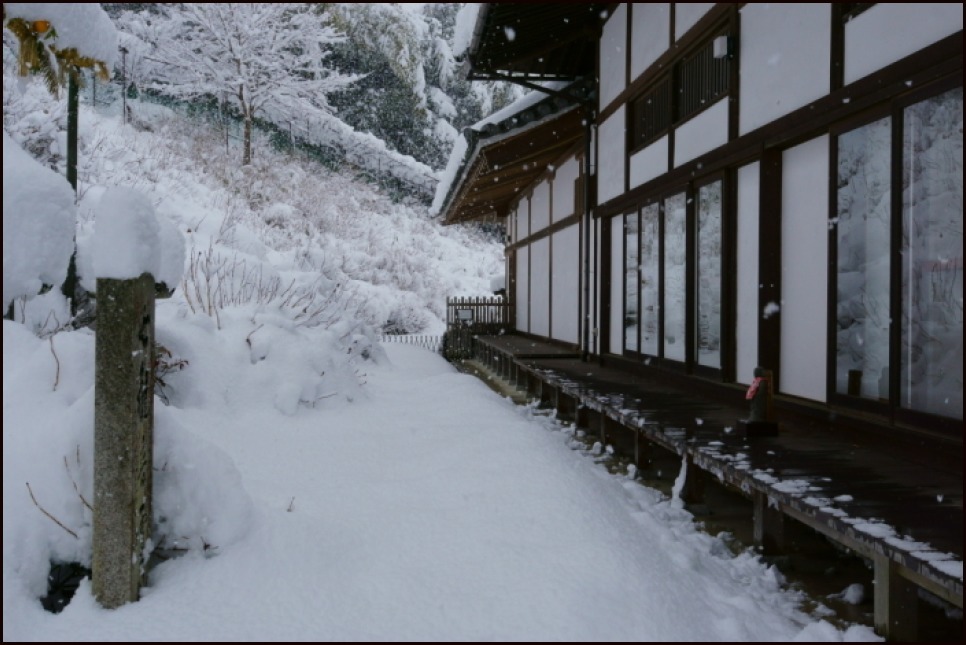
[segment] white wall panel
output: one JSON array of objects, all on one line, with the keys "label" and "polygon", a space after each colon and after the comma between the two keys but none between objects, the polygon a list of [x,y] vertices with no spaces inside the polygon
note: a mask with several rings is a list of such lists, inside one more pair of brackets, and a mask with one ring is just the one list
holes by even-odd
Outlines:
[{"label": "white wall panel", "polygon": [[668,171],[668,136],[664,136],[635,153],[630,159],[630,187],[632,188],[642,184]]},{"label": "white wall panel", "polygon": [[556,222],[574,213],[575,199],[575,182],[579,174],[579,161],[574,157],[568,160],[557,169],[553,182],[552,221]]},{"label": "white wall panel", "polygon": [[750,384],[758,359],[758,302],[761,283],[759,276],[759,216],[760,164],[756,162],[739,169],[737,179],[737,216],[736,335],[736,382]]},{"label": "white wall panel", "polygon": [[675,39],[681,38],[691,27],[713,7],[715,3],[675,3]]},{"label": "white wall panel", "polygon": [[728,120],[730,101],[726,98],[719,101],[680,127],[675,131],[674,156],[675,167],[728,142]]},{"label": "white wall panel", "polygon": [[[593,227],[593,239],[592,248],[594,257],[591,266],[590,284],[591,288],[591,297],[595,300],[591,305],[594,315],[590,323],[591,327],[588,337],[592,345],[590,351],[598,356],[602,351],[600,345],[601,331],[600,326],[602,318],[603,295],[601,291],[601,257],[605,242],[601,240],[602,228],[601,219],[595,219]],[[581,331],[586,321],[580,320]],[[583,292],[580,297],[583,298]]]},{"label": "white wall panel", "polygon": [[578,306],[581,294],[580,283],[580,270],[579,225],[574,225],[552,235],[553,246],[551,275],[552,287],[552,323],[551,337],[562,341],[574,343],[578,343],[579,315]]},{"label": "white wall panel", "polygon": [[820,401],[826,401],[828,217],[829,136],[822,136],[785,151],[782,163],[782,260],[780,316],[781,320],[781,357],[780,380],[782,392]]},{"label": "white wall panel", "polygon": [[530,332],[542,336],[549,336],[550,328],[549,312],[550,296],[549,292],[550,282],[550,242],[547,236],[530,245],[531,255],[530,313]]},{"label": "white wall panel", "polygon": [[659,57],[670,47],[670,3],[637,3],[632,6],[631,79],[635,79],[643,73]]},{"label": "white wall panel", "polygon": [[529,299],[529,247],[524,247],[517,250],[516,255],[516,298],[515,302],[516,316],[516,329],[523,332],[529,331],[529,307],[528,303]]},{"label": "white wall panel", "polygon": [[624,233],[623,216],[618,216],[611,219],[611,238],[608,242],[611,246],[611,252],[609,308],[610,321],[609,330],[609,343],[608,352],[619,355],[623,353],[623,314]]},{"label": "white wall panel", "polygon": [[627,6],[621,3],[603,27],[599,48],[600,72],[599,88],[600,94],[600,109],[604,108],[619,95],[626,85],[627,29]]},{"label": "white wall panel", "polygon": [[740,132],[744,134],[827,94],[830,89],[830,5],[826,3],[806,4],[778,3],[766,4],[748,3],[740,11]]},{"label": "white wall panel", "polygon": [[549,182],[545,180],[539,183],[533,190],[530,202],[530,214],[531,226],[530,230],[531,234],[535,234],[548,226],[550,222],[550,191]]},{"label": "white wall panel", "polygon": [[[846,85],[963,29],[963,3],[878,3],[845,24],[845,47],[844,78]],[[897,37],[882,37],[890,34]]]},{"label": "white wall panel", "polygon": [[516,211],[516,233],[515,240],[518,241],[524,239],[529,236],[529,200],[526,197],[519,202]]},{"label": "white wall panel", "polygon": [[625,154],[625,107],[623,106],[599,126],[598,183],[598,203],[603,203],[624,192]]}]

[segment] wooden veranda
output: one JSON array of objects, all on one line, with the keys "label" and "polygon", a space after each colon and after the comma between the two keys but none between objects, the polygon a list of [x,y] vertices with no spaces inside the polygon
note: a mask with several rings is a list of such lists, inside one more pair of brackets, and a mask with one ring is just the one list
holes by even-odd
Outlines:
[{"label": "wooden veranda", "polygon": [[[736,386],[733,400],[715,399],[675,384],[584,361],[565,347],[505,332],[499,335],[475,335],[472,346],[475,359],[486,371],[553,410],[634,466],[638,477],[651,483],[661,479],[674,481],[684,465],[688,473],[681,497],[693,512],[713,521],[717,515],[734,512],[734,499],[739,499],[749,540],[766,556],[783,557],[816,542],[865,561],[872,619],[878,632],[891,640],[947,640],[963,633],[963,488],[961,455],[930,457],[882,440],[862,439],[834,432],[811,419],[782,415],[778,436],[741,437],[736,422],[748,415],[742,390]],[[726,491],[733,500],[728,511],[717,505],[722,498],[716,490]],[[820,558],[809,550],[805,558]],[[944,602],[948,610],[935,609]]]}]

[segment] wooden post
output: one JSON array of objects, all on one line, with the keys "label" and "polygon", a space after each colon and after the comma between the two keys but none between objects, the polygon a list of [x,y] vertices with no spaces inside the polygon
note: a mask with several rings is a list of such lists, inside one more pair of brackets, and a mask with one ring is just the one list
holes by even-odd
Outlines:
[{"label": "wooden post", "polygon": [[138,599],[140,589],[146,579],[147,544],[152,532],[154,356],[154,323],[155,286],[153,277],[146,273],[136,279],[122,280],[101,278],[97,279],[98,311],[95,356],[94,501],[93,524],[92,585],[94,596],[104,608],[114,608]]},{"label": "wooden post", "polygon": [[918,596],[917,587],[899,574],[897,565],[884,555],[877,553],[874,559],[874,621],[876,632],[890,641],[909,642],[918,640]]},{"label": "wooden post", "polygon": [[680,493],[680,497],[687,507],[692,513],[705,515],[709,513],[705,501],[705,495],[708,482],[708,473],[696,465],[690,455],[686,458],[687,470],[684,485]]},{"label": "wooden post", "polygon": [[755,491],[753,499],[754,506],[753,527],[753,537],[755,545],[760,548],[764,555],[777,555],[785,552],[784,515],[780,509],[772,507],[769,503],[767,494],[760,491]]}]

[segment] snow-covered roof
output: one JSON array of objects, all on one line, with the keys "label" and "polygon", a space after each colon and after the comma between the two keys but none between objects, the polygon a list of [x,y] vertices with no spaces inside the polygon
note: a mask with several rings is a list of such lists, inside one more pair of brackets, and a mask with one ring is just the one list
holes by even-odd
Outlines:
[{"label": "snow-covered roof", "polygon": [[[556,81],[543,84],[550,94],[537,91],[530,92],[511,104],[465,129],[455,143],[446,167],[440,174],[440,179],[431,209],[432,215],[445,214],[445,221],[449,223],[467,218],[457,217],[451,212],[458,197],[463,190],[465,182],[470,181],[473,174],[471,170],[475,165],[483,149],[540,127],[547,122],[558,119],[561,115],[578,107],[578,100],[564,91],[576,83]],[[543,168],[528,168],[529,174],[542,172]]]}]

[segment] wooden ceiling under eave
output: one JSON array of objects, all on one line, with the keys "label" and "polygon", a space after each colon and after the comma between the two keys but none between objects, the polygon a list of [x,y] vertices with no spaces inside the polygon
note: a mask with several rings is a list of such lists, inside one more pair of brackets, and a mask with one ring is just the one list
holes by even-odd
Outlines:
[{"label": "wooden ceiling under eave", "polygon": [[602,14],[611,5],[594,3],[487,3],[482,6],[468,58],[470,80],[496,80],[510,77],[533,80],[573,79],[595,74],[596,36],[602,21]]},{"label": "wooden ceiling under eave", "polygon": [[505,217],[512,202],[544,173],[548,167],[582,139],[584,132],[582,109],[576,107],[562,114],[502,136],[478,140],[476,153],[455,197],[450,203],[444,214],[444,225],[496,217]]}]

